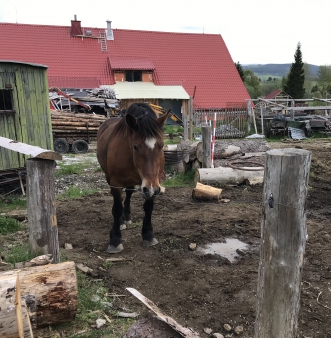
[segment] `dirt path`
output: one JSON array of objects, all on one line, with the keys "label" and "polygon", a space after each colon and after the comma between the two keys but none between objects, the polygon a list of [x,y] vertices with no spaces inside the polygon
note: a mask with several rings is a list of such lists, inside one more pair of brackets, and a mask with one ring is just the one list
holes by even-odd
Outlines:
[{"label": "dirt path", "polygon": [[[260,221],[262,186],[225,186],[221,197],[231,199],[229,204],[199,203],[192,201],[191,196],[192,188],[167,188],[165,195],[157,199],[153,216],[155,234],[161,244],[151,248],[143,248],[140,233],[143,214],[141,196],[137,193],[133,195],[133,226],[123,232],[124,251],[119,256],[129,260],[111,264],[104,272],[98,268],[104,265],[98,256],[105,258],[109,257],[105,252],[109,235],[112,201],[107,192],[97,194],[77,200],[59,202],[57,209],[58,213],[59,235],[61,248],[67,242],[73,244],[74,250],[64,252],[68,259],[87,264],[95,273],[96,277],[103,278],[111,293],[128,295],[115,301],[115,306],[119,309],[125,308],[139,313],[141,317],[149,313],[142,304],[125,291],[125,287],[133,287],[152,300],[166,313],[178,321],[181,325],[191,327],[205,337],[204,328],[209,327],[215,332],[226,334],[222,326],[229,323],[233,328],[239,325],[243,326],[244,331],[241,337],[252,337],[254,330],[260,234]],[[330,155],[331,141],[318,141],[290,144],[271,144],[272,148],[300,146],[313,152],[308,202],[307,219],[309,240],[307,244],[301,292],[301,307],[299,319],[299,337],[331,337],[331,268],[330,245],[331,225],[330,216],[331,162]],[[248,245],[247,249],[232,263],[227,259],[218,255],[197,253],[189,250],[189,243],[196,243],[199,248],[214,242],[225,242],[227,239],[237,239]],[[100,182],[100,174],[91,174],[90,181]]]}]

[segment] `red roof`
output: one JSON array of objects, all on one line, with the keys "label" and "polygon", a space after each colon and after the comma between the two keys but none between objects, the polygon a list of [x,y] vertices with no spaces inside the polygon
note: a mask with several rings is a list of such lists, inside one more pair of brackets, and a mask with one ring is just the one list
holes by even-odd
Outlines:
[{"label": "red roof", "polygon": [[265,99],[273,99],[280,94],[287,95],[286,93],[279,89],[275,89],[277,90],[274,90],[265,97]]},{"label": "red roof", "polygon": [[64,88],[92,88],[107,84],[114,84],[113,69],[127,69],[154,70],[154,81],[156,85],[182,85],[191,97],[195,92],[194,105],[203,108],[221,108],[240,103],[245,104],[250,97],[237,71],[233,61],[221,36],[213,34],[199,34],[177,33],[113,29],[114,40],[107,40],[106,50],[98,38],[106,30],[97,28],[82,28],[83,32],[90,31],[92,38],[70,36],[71,26],[52,26],[0,23],[0,60],[11,60],[44,64],[49,66],[48,71],[49,85]]}]

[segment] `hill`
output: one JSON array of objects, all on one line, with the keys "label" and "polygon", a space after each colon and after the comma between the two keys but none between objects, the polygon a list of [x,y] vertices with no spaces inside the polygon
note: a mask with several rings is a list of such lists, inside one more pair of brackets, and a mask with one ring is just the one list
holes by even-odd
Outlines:
[{"label": "hill", "polygon": [[[261,75],[265,75],[279,77],[286,76],[290,69],[291,65],[291,63],[287,64],[258,64],[242,65],[243,69],[246,70],[248,69],[252,71],[258,76],[258,74]],[[309,64],[311,70],[312,76],[316,77],[319,66]]]}]

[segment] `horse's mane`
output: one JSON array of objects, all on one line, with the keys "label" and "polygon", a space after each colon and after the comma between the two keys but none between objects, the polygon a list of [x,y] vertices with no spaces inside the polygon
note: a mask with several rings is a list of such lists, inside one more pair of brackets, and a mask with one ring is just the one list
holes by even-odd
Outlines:
[{"label": "horse's mane", "polygon": [[117,124],[114,128],[112,132],[114,136],[119,134],[124,136],[132,133],[133,131],[126,122],[125,115],[131,115],[136,118],[138,123],[137,127],[135,131],[141,135],[144,140],[151,137],[163,138],[163,128],[156,121],[157,117],[154,111],[148,104],[144,103],[135,103],[130,105],[126,112],[124,116]]}]

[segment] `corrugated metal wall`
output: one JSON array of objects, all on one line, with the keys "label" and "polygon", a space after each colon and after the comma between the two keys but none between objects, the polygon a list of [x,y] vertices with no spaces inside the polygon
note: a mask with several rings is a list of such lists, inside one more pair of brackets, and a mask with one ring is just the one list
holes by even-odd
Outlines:
[{"label": "corrugated metal wall", "polygon": [[[15,111],[4,110],[0,110],[0,136],[12,139],[32,145],[38,146],[45,149],[53,149],[53,145],[48,91],[47,68],[42,66],[11,62],[0,62],[0,90],[7,90],[11,91],[13,107]],[[0,170],[24,167],[27,156],[2,148],[0,148]]]}]

